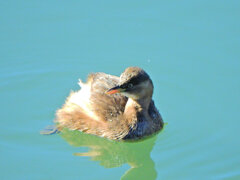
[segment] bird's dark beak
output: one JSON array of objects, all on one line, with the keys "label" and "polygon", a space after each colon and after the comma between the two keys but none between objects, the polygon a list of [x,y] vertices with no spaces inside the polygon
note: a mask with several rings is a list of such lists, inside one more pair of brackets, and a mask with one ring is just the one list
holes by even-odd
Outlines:
[{"label": "bird's dark beak", "polygon": [[119,86],[115,86],[117,87],[114,87],[110,89],[107,91],[106,90],[106,94],[111,94],[120,93],[124,91],[124,89],[123,89]]}]

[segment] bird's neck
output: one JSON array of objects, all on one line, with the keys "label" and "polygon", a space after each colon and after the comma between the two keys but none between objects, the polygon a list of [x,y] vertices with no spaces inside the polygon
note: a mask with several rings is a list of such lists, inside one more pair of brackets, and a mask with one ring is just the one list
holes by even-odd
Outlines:
[{"label": "bird's neck", "polygon": [[152,99],[151,97],[147,97],[138,100],[134,100],[130,98],[129,98],[125,107],[124,114],[124,115],[129,122],[141,120],[137,117],[143,117],[140,119],[148,119],[149,117],[148,111],[150,103]]}]

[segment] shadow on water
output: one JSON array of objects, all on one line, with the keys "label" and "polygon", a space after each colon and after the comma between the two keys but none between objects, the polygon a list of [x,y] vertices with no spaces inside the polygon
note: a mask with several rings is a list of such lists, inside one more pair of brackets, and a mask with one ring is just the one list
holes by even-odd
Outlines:
[{"label": "shadow on water", "polygon": [[135,179],[138,177],[140,177],[136,179],[144,179],[155,180],[157,176],[157,173],[155,167],[154,161],[151,159],[150,154],[157,138],[157,134],[151,137],[142,141],[132,142],[120,142],[112,141],[102,138],[95,136],[82,133],[78,131],[72,131],[65,129],[59,135],[64,139],[71,145],[77,147],[88,147],[90,151],[83,153],[74,153],[74,155],[79,156],[86,156],[91,157],[92,161],[97,161],[106,168],[111,168],[118,167],[124,164],[128,164],[131,168],[124,173],[121,179]]}]

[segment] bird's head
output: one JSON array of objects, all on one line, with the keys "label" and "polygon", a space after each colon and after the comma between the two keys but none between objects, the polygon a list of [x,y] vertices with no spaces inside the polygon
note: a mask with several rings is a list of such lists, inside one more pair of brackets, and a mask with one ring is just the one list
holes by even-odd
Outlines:
[{"label": "bird's head", "polygon": [[120,93],[134,100],[137,100],[149,97],[151,97],[153,92],[153,84],[148,74],[142,69],[138,67],[129,67],[121,74],[120,79],[119,85],[116,86],[110,89],[105,93],[110,94]]}]

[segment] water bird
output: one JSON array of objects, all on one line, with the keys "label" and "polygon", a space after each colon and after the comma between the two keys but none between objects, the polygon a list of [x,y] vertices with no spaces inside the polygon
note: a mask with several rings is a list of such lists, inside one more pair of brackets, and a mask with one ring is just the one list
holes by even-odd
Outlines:
[{"label": "water bird", "polygon": [[100,72],[89,74],[86,84],[79,80],[80,90],[75,92],[71,92],[64,105],[57,111],[55,120],[58,130],[65,128],[72,130],[78,130],[87,133],[114,140],[133,140],[154,134],[163,128],[163,120],[152,99],[153,91],[153,83],[148,74],[142,69],[138,67],[128,67],[119,77]]}]

